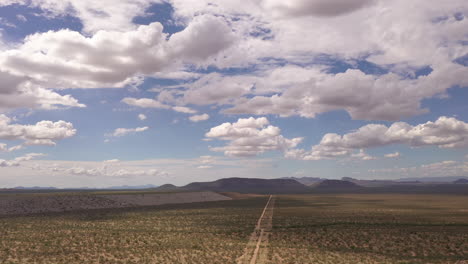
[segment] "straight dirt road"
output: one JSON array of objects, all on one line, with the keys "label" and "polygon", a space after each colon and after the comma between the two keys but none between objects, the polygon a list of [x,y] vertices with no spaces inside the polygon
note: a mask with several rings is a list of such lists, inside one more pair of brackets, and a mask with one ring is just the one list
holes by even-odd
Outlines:
[{"label": "straight dirt road", "polygon": [[237,264],[261,264],[267,262],[268,252],[268,242],[270,234],[272,230],[272,224],[273,212],[275,201],[275,197],[271,194],[267,203],[261,215],[245,249],[244,253],[238,260]]}]

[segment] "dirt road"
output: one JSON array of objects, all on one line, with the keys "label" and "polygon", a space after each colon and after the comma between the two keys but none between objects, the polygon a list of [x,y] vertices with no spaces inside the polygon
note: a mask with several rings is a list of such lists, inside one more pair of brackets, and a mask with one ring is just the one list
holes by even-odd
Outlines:
[{"label": "dirt road", "polygon": [[273,212],[275,201],[275,196],[270,195],[269,199],[261,215],[245,249],[244,253],[238,260],[237,264],[258,264],[267,263],[268,251],[268,244],[269,236],[272,230],[272,224]]}]

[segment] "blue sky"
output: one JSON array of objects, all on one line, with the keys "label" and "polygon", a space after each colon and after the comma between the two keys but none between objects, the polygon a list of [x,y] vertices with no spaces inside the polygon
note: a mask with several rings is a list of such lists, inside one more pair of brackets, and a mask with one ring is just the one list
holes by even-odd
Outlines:
[{"label": "blue sky", "polygon": [[428,6],[424,1],[414,1],[412,9],[403,1],[359,0],[349,2],[316,0],[312,1],[294,0],[288,5],[276,0],[250,1],[240,4],[234,0],[209,2],[175,0],[162,2],[154,0],[103,2],[39,0],[33,3],[15,2],[0,4],[0,112],[0,187],[31,185],[67,187],[173,183],[180,184],[235,176],[269,178],[295,176],[338,178],[345,177],[382,179],[433,176],[465,176],[468,172],[468,71],[465,61],[468,51],[468,22],[465,17],[468,7],[462,0]]}]

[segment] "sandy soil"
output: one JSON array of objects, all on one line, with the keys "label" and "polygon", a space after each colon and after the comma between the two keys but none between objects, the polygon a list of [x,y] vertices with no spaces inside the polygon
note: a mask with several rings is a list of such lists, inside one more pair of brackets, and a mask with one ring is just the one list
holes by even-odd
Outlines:
[{"label": "sandy soil", "polygon": [[93,209],[118,208],[142,206],[149,206],[167,204],[202,202],[212,201],[231,200],[231,198],[212,192],[189,192],[185,193],[146,194],[115,194],[101,195],[97,194],[55,195],[10,195],[0,196],[0,215],[19,215],[50,212],[60,212]]},{"label": "sandy soil", "polygon": [[237,264],[262,264],[267,263],[268,251],[268,243],[270,234],[272,230],[272,222],[274,205],[275,201],[275,197],[271,195],[266,205],[248,242],[243,255],[238,259]]}]

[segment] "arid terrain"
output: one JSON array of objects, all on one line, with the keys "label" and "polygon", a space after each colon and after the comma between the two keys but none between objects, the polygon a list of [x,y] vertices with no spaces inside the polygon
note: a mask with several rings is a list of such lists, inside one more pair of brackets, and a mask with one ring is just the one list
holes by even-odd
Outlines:
[{"label": "arid terrain", "polygon": [[442,195],[355,194],[341,194],[339,195],[313,195],[281,196],[277,198],[273,220],[273,230],[269,243],[269,263],[461,263],[468,263],[468,196]]},{"label": "arid terrain", "polygon": [[127,192],[110,192],[106,194],[99,192],[95,194],[91,193],[76,193],[72,194],[62,193],[55,194],[53,193],[31,194],[5,195],[0,195],[0,215],[18,215],[53,212],[60,212],[95,209],[123,208],[145,206],[151,206],[169,204],[230,200],[231,198],[212,192],[192,192],[170,193],[149,193]]},{"label": "arid terrain", "polygon": [[[4,216],[0,217],[0,263],[280,263],[465,263],[468,259],[468,196],[451,195],[363,194],[332,194],[259,195],[225,194],[235,198],[231,200],[225,196],[223,200],[180,204],[150,205],[148,201],[157,194],[133,194],[102,194],[98,199],[106,198],[118,204],[133,204],[132,207],[69,211],[65,212],[38,212],[28,215]],[[91,196],[65,195],[66,199],[87,197],[84,201],[92,203]],[[42,194],[34,196],[42,202],[45,196],[60,200],[57,195]],[[215,193],[204,193],[211,198],[217,197]],[[194,195],[188,193],[162,195]],[[139,202],[142,206],[135,206]]]}]

